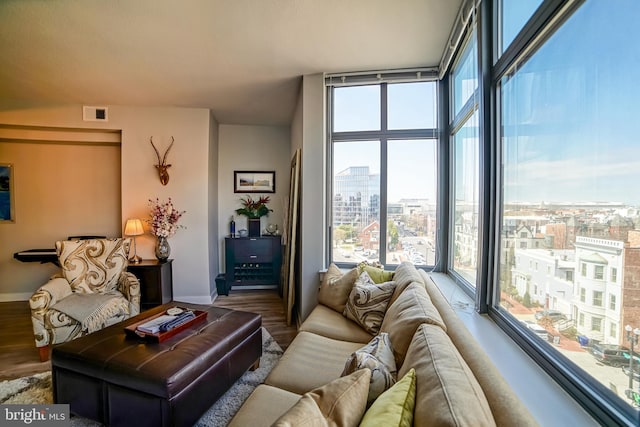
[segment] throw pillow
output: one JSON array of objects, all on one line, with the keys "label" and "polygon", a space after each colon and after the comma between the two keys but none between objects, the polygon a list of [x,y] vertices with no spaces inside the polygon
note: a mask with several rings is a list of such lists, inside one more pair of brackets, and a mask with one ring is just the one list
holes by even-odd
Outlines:
[{"label": "throw pillow", "polygon": [[361,369],[348,376],[341,377],[319,388],[313,390],[303,395],[296,404],[292,407],[272,425],[277,427],[312,426],[357,426],[365,412],[367,395],[371,374],[369,370]]},{"label": "throw pillow", "polygon": [[415,405],[416,391],[416,380],[415,371],[412,367],[404,377],[388,390],[383,393],[371,406],[366,412],[360,423],[361,427],[379,426],[390,427],[410,427],[413,423],[413,413]]},{"label": "throw pillow", "polygon": [[343,313],[348,298],[355,282],[358,277],[358,273],[356,268],[344,273],[334,264],[332,263],[325,274],[318,294],[318,302],[339,312]]},{"label": "throw pillow", "polygon": [[374,283],[382,283],[387,282],[392,280],[394,272],[390,271],[387,271],[382,268],[370,265],[363,262],[358,265],[358,269],[359,273],[367,272],[370,277]]},{"label": "throw pillow", "polygon": [[389,337],[387,333],[381,333],[373,338],[368,344],[352,353],[348,358],[341,376],[348,375],[360,369],[370,369],[371,375],[367,404],[369,405],[381,394],[395,384],[397,372],[395,360]]},{"label": "throw pillow", "polygon": [[347,301],[343,314],[348,318],[356,322],[368,332],[375,335],[379,332],[389,301],[395,289],[395,282],[387,282],[380,284],[375,284],[367,273],[363,272],[355,283]]}]

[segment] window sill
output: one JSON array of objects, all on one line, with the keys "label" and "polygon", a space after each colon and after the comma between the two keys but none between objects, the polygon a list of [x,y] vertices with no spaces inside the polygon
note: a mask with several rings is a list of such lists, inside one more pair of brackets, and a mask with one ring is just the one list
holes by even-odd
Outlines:
[{"label": "window sill", "polygon": [[447,275],[440,273],[431,273],[432,278],[452,307],[507,381],[541,426],[598,425],[596,421],[544,371],[511,339],[487,316],[478,314],[474,309],[474,301],[455,284]]}]

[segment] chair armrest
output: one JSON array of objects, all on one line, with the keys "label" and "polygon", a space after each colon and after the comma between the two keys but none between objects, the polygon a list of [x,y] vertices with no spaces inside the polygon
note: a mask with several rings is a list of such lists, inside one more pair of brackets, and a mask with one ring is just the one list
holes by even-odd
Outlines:
[{"label": "chair armrest", "polygon": [[72,289],[66,279],[59,277],[54,277],[45,284],[36,290],[29,300],[29,303],[32,311],[46,311],[54,304],[72,293]]},{"label": "chair armrest", "polygon": [[37,347],[42,347],[49,344],[50,338],[45,326],[44,316],[49,310],[52,305],[68,296],[72,294],[72,290],[66,279],[59,277],[54,277],[45,284],[35,291],[28,301],[31,309],[31,318]]},{"label": "chair armrest", "polygon": [[130,317],[137,315],[140,311],[140,283],[138,278],[133,274],[129,272],[123,272],[118,281],[118,289],[129,302]]}]

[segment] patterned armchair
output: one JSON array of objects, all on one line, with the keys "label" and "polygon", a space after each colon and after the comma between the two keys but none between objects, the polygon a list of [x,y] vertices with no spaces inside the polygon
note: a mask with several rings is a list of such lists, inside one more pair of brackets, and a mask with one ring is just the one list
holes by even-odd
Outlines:
[{"label": "patterned armchair", "polygon": [[140,309],[140,282],[132,273],[127,272],[130,239],[115,238],[109,239],[69,240],[56,242],[56,251],[62,271],[53,277],[33,294],[29,301],[36,344],[42,361],[48,360],[50,345],[68,341],[96,331],[124,320],[139,313]]}]

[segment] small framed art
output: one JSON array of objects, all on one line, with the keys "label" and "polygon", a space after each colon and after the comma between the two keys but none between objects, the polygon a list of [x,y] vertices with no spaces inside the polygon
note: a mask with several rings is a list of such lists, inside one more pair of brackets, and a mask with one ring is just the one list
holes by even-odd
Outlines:
[{"label": "small framed art", "polygon": [[0,223],[7,222],[15,222],[14,193],[14,187],[13,183],[14,179],[13,174],[13,164],[8,164],[0,163]]},{"label": "small framed art", "polygon": [[275,193],[275,171],[234,171],[234,193]]}]

